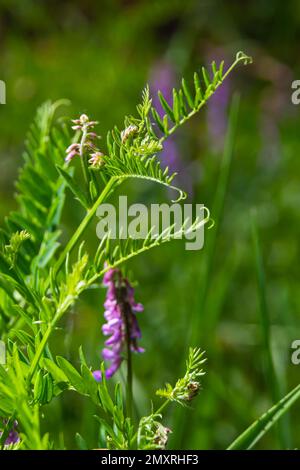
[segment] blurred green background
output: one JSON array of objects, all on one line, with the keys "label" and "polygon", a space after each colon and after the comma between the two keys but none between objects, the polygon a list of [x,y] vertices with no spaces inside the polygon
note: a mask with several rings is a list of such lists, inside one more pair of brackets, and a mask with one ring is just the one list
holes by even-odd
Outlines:
[{"label": "blurred green background", "polygon": [[[23,141],[37,106],[48,99],[68,98],[72,103],[64,111],[70,118],[84,112],[99,121],[99,131],[103,134],[116,123],[121,127],[124,115],[134,112],[143,87],[149,82],[152,91],[169,89],[179,84],[182,75],[191,81],[193,71],[215,59],[225,59],[227,66],[233,60],[237,51],[241,50],[254,57],[253,65],[237,69],[205,110],[178,132],[160,158],[180,173],[176,181],[189,191],[191,201],[204,203],[218,219],[216,227],[206,232],[204,250],[186,252],[183,242],[177,241],[132,260],[128,266],[138,283],[135,297],[145,305],[145,311],[140,317],[145,354],[134,357],[136,406],[139,413],[148,414],[154,391],[168,381],[172,383],[182,374],[189,344],[200,346],[207,351],[207,374],[203,379],[203,389],[190,410],[170,408],[165,422],[173,431],[169,443],[170,448],[203,449],[224,448],[245,428],[274,402],[274,388],[270,375],[259,293],[265,294],[270,325],[271,348],[281,397],[300,381],[300,367],[291,363],[291,342],[300,337],[299,250],[300,161],[299,108],[291,103],[291,82],[300,77],[298,54],[300,34],[300,4],[296,0],[283,3],[279,0],[267,1],[170,0],[34,1],[0,0],[1,79],[7,83],[7,105],[0,105],[0,211],[1,223],[9,210],[15,208],[14,185],[22,159]],[[84,295],[57,335],[55,349],[78,364],[78,348],[81,344],[92,366],[98,368],[103,340],[102,333],[104,289],[99,289]],[[93,406],[70,392],[45,408],[44,428],[49,429],[56,446],[76,447],[74,436],[77,430],[85,437],[92,448],[96,446],[98,430]],[[222,211],[214,213],[215,201],[222,188],[222,159],[230,102],[235,91],[241,95],[235,147]],[[282,427],[283,438],[275,429],[268,433],[259,444],[259,448],[299,447],[300,426],[297,417],[300,407],[296,405]],[[250,215],[254,208],[257,212],[257,222],[266,279],[266,288],[259,291]],[[132,201],[165,201],[169,195],[152,185],[142,186],[131,182],[125,185]],[[70,234],[79,221],[78,205],[68,193],[64,222],[66,234]],[[91,250],[97,243],[94,225],[87,236]]]}]

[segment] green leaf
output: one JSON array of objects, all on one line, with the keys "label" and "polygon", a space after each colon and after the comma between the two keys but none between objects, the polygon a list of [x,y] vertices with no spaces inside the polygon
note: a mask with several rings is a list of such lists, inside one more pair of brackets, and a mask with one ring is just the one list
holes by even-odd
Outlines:
[{"label": "green leaf", "polygon": [[39,268],[44,268],[52,258],[55,253],[57,249],[60,245],[57,241],[58,237],[60,236],[61,232],[57,230],[58,231],[50,232],[46,232],[44,238],[44,239],[41,244],[39,253],[34,261],[34,264]]},{"label": "green leaf", "polygon": [[164,110],[173,122],[175,123],[175,119],[174,114],[172,109],[166,100],[161,92],[159,90],[158,95],[159,99],[162,106]]},{"label": "green leaf", "polygon": [[182,87],[184,95],[191,109],[195,108],[194,107],[194,101],[192,97],[191,91],[190,91],[186,82],[184,78],[182,78]]},{"label": "green leaf", "polygon": [[98,384],[98,389],[99,395],[103,409],[111,414],[113,414],[114,410],[114,404],[112,400],[108,391],[105,374],[105,369],[103,363],[101,366],[102,379],[101,383]]},{"label": "green leaf", "polygon": [[55,165],[63,162],[66,147],[69,141],[69,136],[61,124],[57,124],[54,119],[55,112],[58,107],[66,102],[60,101],[55,103],[45,102],[38,110],[36,116],[28,134],[23,157],[25,163],[21,171],[16,185],[18,189],[17,200],[19,204],[18,212],[12,214],[7,218],[6,223],[10,233],[26,229],[33,234],[35,239],[24,245],[24,253],[28,262],[24,264],[24,258],[18,260],[19,268],[26,274],[30,274],[31,262],[39,250],[41,244],[48,232],[55,230],[54,226],[59,223],[64,199],[64,189],[65,185],[62,179],[57,177],[57,172]]},{"label": "green leaf", "polygon": [[204,81],[206,88],[208,88],[210,84],[210,80],[207,72],[205,68],[203,66],[202,68],[202,73]]},{"label": "green leaf", "polygon": [[114,390],[115,397],[115,401],[117,408],[122,410],[123,408],[123,404],[122,391],[121,384],[118,382],[115,387],[115,392]]},{"label": "green leaf", "polygon": [[194,74],[194,79],[195,95],[194,104],[193,108],[198,107],[198,106],[202,100],[203,99],[201,87],[199,75],[196,71]]},{"label": "green leaf", "polygon": [[39,370],[36,375],[34,385],[34,397],[38,402],[40,399],[42,394],[43,386],[43,374],[41,370]]},{"label": "green leaf", "polygon": [[188,115],[188,113],[184,97],[184,94],[182,89],[180,89],[179,92],[178,97],[179,99],[180,113],[185,117],[189,116]]},{"label": "green leaf", "polygon": [[51,360],[47,358],[43,358],[43,365],[47,371],[51,374],[54,380],[59,383],[62,382],[69,382],[68,378],[61,368],[60,368]]},{"label": "green leaf", "polygon": [[84,192],[82,190],[77,183],[63,168],[58,165],[57,164],[57,169],[58,171],[65,181],[67,185],[73,193],[83,206],[84,208],[88,209],[89,205],[88,199]]},{"label": "green leaf", "polygon": [[42,404],[45,404],[50,403],[53,397],[54,391],[53,381],[51,375],[47,373],[48,374],[45,374],[43,378],[44,384],[44,394]]},{"label": "green leaf", "polygon": [[94,402],[98,405],[99,405],[98,391],[98,384],[93,376],[92,372],[90,370],[86,365],[82,364],[81,367],[81,372],[85,387],[86,390],[91,397]]},{"label": "green leaf", "polygon": [[86,390],[83,380],[81,376],[78,372],[67,360],[60,356],[57,356],[56,360],[59,366],[67,377],[69,381],[76,391],[77,390],[80,394],[85,394]]},{"label": "green leaf", "polygon": [[87,364],[87,362],[85,356],[83,352],[83,349],[81,345],[79,348],[79,350],[80,364],[82,365],[86,365],[84,366],[88,367]]},{"label": "green leaf", "polygon": [[155,108],[152,108],[151,112],[152,112],[153,117],[161,132],[162,131],[164,134],[164,128],[163,123],[158,113]]},{"label": "green leaf", "polygon": [[173,90],[173,110],[175,122],[178,124],[180,120],[180,116],[181,114],[180,109],[180,105],[178,95],[176,90],[174,88]]}]

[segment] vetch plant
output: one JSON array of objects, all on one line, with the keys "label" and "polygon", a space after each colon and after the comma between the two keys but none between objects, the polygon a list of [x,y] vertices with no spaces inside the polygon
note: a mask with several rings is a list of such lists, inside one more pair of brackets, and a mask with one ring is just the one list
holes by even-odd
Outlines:
[{"label": "vetch plant", "polygon": [[[175,193],[177,202],[185,199],[185,192],[172,184],[175,174],[170,174],[168,167],[163,168],[157,156],[163,149],[167,139],[200,110],[238,64],[247,64],[252,60],[240,51],[233,63],[226,71],[222,62],[218,67],[214,62],[210,73],[203,67],[201,76],[195,72],[193,90],[184,79],[179,90],[173,89],[171,105],[162,94],[158,94],[164,115],[153,106],[148,87],[144,91],[135,116],[125,116],[123,130],[114,127],[102,141],[95,131],[97,123],[84,114],[73,121],[72,130],[67,120],[55,118],[56,109],[66,102],[46,103],[40,108],[28,134],[24,156],[24,164],[17,183],[19,209],[9,214],[0,233],[0,324],[1,338],[7,346],[5,364],[0,365],[0,442],[1,448],[36,449],[52,449],[54,436],[41,432],[41,416],[47,414],[47,405],[55,398],[71,390],[91,401],[98,408],[97,418],[101,436],[97,446],[112,449],[165,449],[171,430],[163,422],[165,408],[172,403],[189,407],[201,389],[200,378],[203,374],[204,354],[197,348],[190,348],[185,374],[173,386],[168,384],[156,393],[163,401],[143,416],[137,416],[133,407],[135,396],[132,383],[132,354],[143,352],[138,316],[143,309],[142,304],[136,302],[133,289],[123,267],[132,258],[173,239],[177,239],[184,226],[174,231],[171,225],[153,240],[150,233],[143,239],[112,240],[108,233],[101,241],[95,254],[85,249],[83,237],[98,209],[125,180],[134,179],[147,180],[164,186]],[[61,326],[61,320],[75,304],[83,292],[91,288],[100,288],[102,281],[107,289],[104,318],[103,333],[107,338],[102,349],[103,364],[93,371],[81,347],[79,351],[80,371],[64,357],[65,351],[55,357],[50,340]],[[80,224],[65,245],[61,241],[61,223],[67,187],[85,211]],[[121,384],[116,382],[113,392],[110,382],[116,370],[127,367],[126,400]],[[280,414],[280,404],[272,413],[264,417],[264,429],[268,429],[268,417],[274,421]],[[285,409],[292,404],[300,391],[296,390],[284,403]],[[243,434],[249,443],[257,441],[252,430]],[[80,448],[88,448],[83,436],[77,435],[77,442]],[[233,447],[241,446],[244,441],[242,436]],[[194,228],[200,222],[196,217]],[[80,160],[80,168],[74,163]],[[148,314],[146,305],[144,315]]]}]

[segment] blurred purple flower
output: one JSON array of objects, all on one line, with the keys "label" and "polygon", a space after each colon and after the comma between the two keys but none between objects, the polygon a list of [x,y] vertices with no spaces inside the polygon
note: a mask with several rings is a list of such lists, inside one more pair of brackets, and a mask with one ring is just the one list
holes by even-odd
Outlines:
[{"label": "blurred purple flower", "polygon": [[[104,360],[110,361],[110,367],[105,371],[106,378],[111,378],[121,365],[123,358],[123,354],[126,349],[127,342],[129,341],[131,351],[141,353],[145,350],[137,345],[137,340],[141,338],[141,333],[135,313],[143,311],[143,305],[135,302],[134,295],[134,290],[127,278],[123,277],[120,269],[109,269],[103,279],[103,284],[108,288],[106,298],[104,305],[105,309],[104,316],[107,322],[103,325],[102,329],[104,336],[110,336],[105,342],[105,347],[102,351],[102,356]],[[101,381],[101,371],[97,370],[93,372],[94,377],[97,381]]]},{"label": "blurred purple flower", "polygon": [[[18,432],[17,433],[18,422],[15,420],[13,424],[13,426],[10,430],[8,435],[5,441],[5,446],[7,446],[18,443],[20,440],[20,438]],[[4,419],[3,422],[4,425],[6,425],[8,421],[7,419]],[[0,436],[2,435],[3,431],[0,431]]]},{"label": "blurred purple flower", "polygon": [[158,91],[161,91],[168,103],[171,104],[172,102],[172,89],[174,86],[176,76],[174,69],[171,64],[166,61],[160,61],[156,63],[151,71],[150,80],[150,89],[153,95],[152,102],[153,100],[153,105],[156,109],[160,117],[163,117],[165,113],[162,107],[157,94]]},{"label": "blurred purple flower", "polygon": [[212,146],[214,150],[218,151],[223,148],[226,133],[227,125],[227,110],[229,102],[230,90],[230,82],[228,76],[221,86],[214,94],[210,99],[208,103],[207,114],[207,125],[209,138]]},{"label": "blurred purple flower", "polygon": [[277,164],[281,161],[281,156],[282,152],[281,148],[280,127],[282,120],[287,118],[293,112],[296,107],[292,105],[289,94],[290,92],[290,85],[293,79],[293,73],[291,68],[287,65],[270,56],[263,50],[258,50],[255,55],[255,60],[254,71],[256,76],[264,81],[265,85],[262,91],[259,105],[261,110],[259,127],[261,134],[261,141],[262,145],[261,152],[261,158],[264,165],[271,167]]},{"label": "blurred purple flower", "polygon": [[[150,89],[152,97],[152,102],[160,117],[163,117],[165,113],[158,98],[158,91],[161,91],[168,103],[172,106],[172,91],[176,81],[176,74],[174,68],[171,63],[160,59],[152,68],[150,76]],[[161,159],[164,164],[169,167],[171,172],[177,172],[179,176],[177,177],[185,187],[188,192],[192,192],[192,185],[191,178],[186,170],[186,165],[183,165],[176,140],[176,136],[172,135],[164,142],[164,147],[161,153]]]}]

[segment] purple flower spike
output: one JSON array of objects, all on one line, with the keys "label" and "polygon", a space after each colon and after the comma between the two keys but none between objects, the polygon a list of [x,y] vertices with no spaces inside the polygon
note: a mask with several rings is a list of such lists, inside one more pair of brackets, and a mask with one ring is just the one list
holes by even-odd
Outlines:
[{"label": "purple flower spike", "polygon": [[[134,290],[127,278],[123,277],[120,269],[110,269],[104,274],[103,283],[107,288],[107,293],[104,305],[105,309],[104,315],[106,322],[102,327],[102,331],[104,335],[109,337],[105,342],[105,347],[102,351],[102,355],[103,359],[111,363],[105,373],[107,379],[112,377],[119,368],[123,360],[123,354],[126,349],[127,342],[129,341],[131,351],[141,353],[145,350],[137,345],[137,340],[141,338],[141,333],[135,313],[143,311],[143,305],[135,302],[134,295]],[[101,371],[93,371],[94,379],[101,382]]]}]

